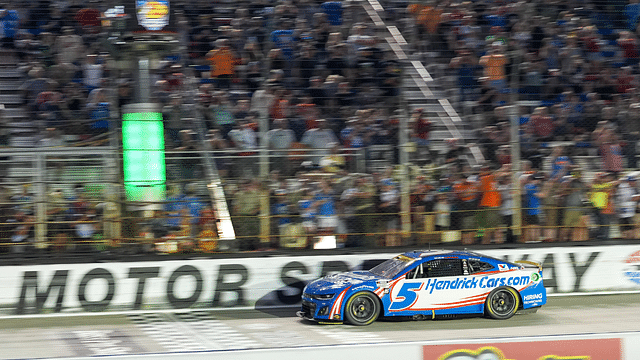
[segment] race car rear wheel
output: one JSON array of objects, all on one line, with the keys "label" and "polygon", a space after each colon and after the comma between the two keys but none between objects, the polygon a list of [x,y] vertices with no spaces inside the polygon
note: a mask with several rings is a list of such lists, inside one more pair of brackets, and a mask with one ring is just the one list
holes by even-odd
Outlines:
[{"label": "race car rear wheel", "polygon": [[380,312],[380,305],[378,300],[375,295],[369,292],[358,292],[348,299],[345,309],[345,314],[344,316],[348,323],[358,326],[368,325],[375,321],[378,317]]},{"label": "race car rear wheel", "polygon": [[492,318],[497,319],[507,319],[513,316],[519,308],[519,297],[517,293],[513,288],[507,287],[501,287],[493,290],[486,299],[485,308],[486,314]]}]

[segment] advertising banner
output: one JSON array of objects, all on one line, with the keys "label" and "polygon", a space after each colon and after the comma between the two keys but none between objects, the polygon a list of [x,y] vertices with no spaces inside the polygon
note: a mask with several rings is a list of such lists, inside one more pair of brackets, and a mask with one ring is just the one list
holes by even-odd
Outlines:
[{"label": "advertising banner", "polygon": [[136,12],[138,24],[148,30],[153,31],[161,30],[169,24],[169,0],[156,0],[152,1],[144,0],[136,0]]},{"label": "advertising banner", "polygon": [[125,32],[146,33],[177,33],[176,10],[179,10],[179,3],[176,8],[171,6],[170,0],[119,0],[115,8],[108,13],[112,16],[115,12],[117,17],[123,17],[126,21],[123,29]]},{"label": "advertising banner", "polygon": [[[260,307],[294,305],[299,303],[302,290],[307,282],[331,273],[369,268],[398,253],[381,254],[358,254],[323,256],[262,257],[219,259],[71,264],[23,266],[3,266],[0,275],[0,314],[29,314],[47,312],[198,308],[253,306]],[[483,251],[484,254],[512,261],[524,260],[542,263],[544,284],[548,294],[560,293],[626,291],[640,290],[640,245],[627,246],[563,247],[532,249],[504,249]]]},{"label": "advertising banner", "polygon": [[423,346],[423,360],[429,360],[558,360],[589,360],[593,359],[604,360],[615,360],[622,359],[622,340],[617,338],[601,339],[567,340],[518,342],[511,342],[476,344],[462,344],[428,345]]}]

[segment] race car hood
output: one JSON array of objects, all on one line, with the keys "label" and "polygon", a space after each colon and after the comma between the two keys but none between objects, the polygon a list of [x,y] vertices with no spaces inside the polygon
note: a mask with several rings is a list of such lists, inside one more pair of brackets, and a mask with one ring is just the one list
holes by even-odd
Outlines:
[{"label": "race car hood", "polygon": [[313,294],[323,294],[332,293],[343,289],[349,286],[358,285],[367,282],[374,282],[382,278],[375,275],[368,271],[353,271],[351,272],[346,272],[329,275],[309,283],[305,289],[305,292]]}]

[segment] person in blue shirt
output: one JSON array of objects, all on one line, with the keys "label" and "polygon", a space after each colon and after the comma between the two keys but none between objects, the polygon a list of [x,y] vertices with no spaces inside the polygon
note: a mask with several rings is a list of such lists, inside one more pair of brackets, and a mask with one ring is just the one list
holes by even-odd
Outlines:
[{"label": "person in blue shirt", "polygon": [[194,190],[190,186],[187,189],[187,195],[182,199],[184,206],[188,209],[191,220],[191,224],[194,225],[198,224],[200,219],[201,214],[204,208],[204,204],[196,194]]},{"label": "person in blue shirt", "polygon": [[19,27],[19,16],[17,10],[2,9],[0,12],[0,28],[2,32],[1,36],[2,47],[9,48],[15,48],[15,40]]},{"label": "person in blue shirt", "polygon": [[278,235],[283,236],[285,232],[285,228],[287,225],[292,223],[289,201],[287,197],[287,192],[284,190],[276,190],[275,193],[276,197],[275,202],[272,208],[272,216],[276,219],[274,219],[278,229]]},{"label": "person in blue shirt", "polygon": [[553,149],[551,157],[552,163],[552,170],[550,176],[551,179],[560,179],[565,176],[570,174],[572,163],[571,159],[566,155],[564,153],[564,146],[558,146]]},{"label": "person in blue shirt", "polygon": [[110,112],[110,104],[107,97],[106,90],[102,88],[96,88],[89,93],[88,99],[86,107],[90,118],[92,121],[90,125],[90,133],[94,135],[101,134],[107,132],[109,128]]},{"label": "person in blue shirt", "polygon": [[311,193],[310,189],[305,189],[301,199],[298,202],[298,207],[302,224],[306,232],[309,236],[313,236],[317,230],[316,221],[317,212],[313,194]]},{"label": "person in blue shirt", "polygon": [[183,202],[183,196],[180,191],[180,186],[176,185],[170,188],[170,196],[166,198],[165,202],[165,206],[166,226],[173,230],[177,230],[181,224],[181,213],[185,206]]},{"label": "person in blue shirt", "polygon": [[327,19],[330,24],[334,26],[338,26],[342,25],[342,12],[343,14],[342,2],[338,1],[329,1],[321,4],[320,6],[323,10],[326,15],[327,15]]},{"label": "person in blue shirt", "polygon": [[335,200],[334,191],[327,181],[321,181],[319,190],[315,195],[314,200],[317,206],[318,222],[318,230],[332,234],[337,226],[337,219],[335,209]]},{"label": "person in blue shirt", "polygon": [[638,22],[640,18],[640,4],[638,0],[629,0],[629,4],[625,5],[624,14],[626,18],[627,30],[635,32]]},{"label": "person in blue shirt", "polygon": [[286,29],[276,30],[272,32],[270,38],[275,48],[281,49],[285,57],[289,62],[293,61],[295,55],[294,50],[296,41],[294,29],[290,28],[285,28]]},{"label": "person in blue shirt", "polygon": [[461,50],[458,56],[452,59],[449,65],[449,67],[457,70],[458,78],[458,86],[460,90],[460,100],[461,102],[473,100],[477,86],[477,83],[475,79],[475,74],[478,67],[478,59],[468,50]]},{"label": "person in blue shirt", "polygon": [[540,227],[541,203],[540,198],[544,198],[544,193],[541,191],[540,184],[544,177],[540,174],[532,174],[525,180],[523,191],[524,198],[523,221],[525,228],[523,235],[523,242],[535,242],[539,240],[540,234]]}]

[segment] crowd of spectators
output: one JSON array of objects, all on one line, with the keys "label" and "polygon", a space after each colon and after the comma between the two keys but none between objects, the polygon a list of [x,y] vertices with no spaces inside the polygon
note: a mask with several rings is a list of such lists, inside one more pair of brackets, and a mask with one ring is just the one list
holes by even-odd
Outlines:
[{"label": "crowd of spectators", "polygon": [[[330,156],[336,147],[363,148],[369,145],[397,143],[397,119],[392,117],[399,89],[400,67],[362,16],[362,10],[347,3],[310,1],[273,3],[267,2],[240,2],[227,7],[203,1],[194,2],[172,2],[172,13],[176,16],[177,34],[187,51],[158,59],[160,65],[152,69],[152,101],[161,104],[165,121],[168,179],[178,182],[183,193],[188,183],[202,178],[203,170],[199,152],[210,149],[216,152],[216,163],[223,177],[250,178],[257,176],[258,123],[267,120],[269,137],[263,140],[275,154],[272,167],[291,177],[302,163],[315,169],[322,167],[344,168],[344,164],[333,164]],[[3,22],[3,47],[15,49],[24,81],[18,90],[24,99],[24,108],[37,129],[36,144],[43,147],[105,143],[109,132],[119,130],[113,113],[134,100],[132,75],[117,64],[121,59],[107,41],[109,29],[102,27],[107,3],[98,1],[88,3],[48,1],[7,4],[1,14]],[[171,217],[182,212],[181,201],[168,201],[166,212],[158,212],[157,218],[169,217],[167,229],[178,229]],[[197,117],[203,116],[208,131],[203,144],[198,137]],[[306,148],[311,152],[301,154],[293,164],[288,159],[292,151]],[[58,235],[53,225],[47,235],[50,239]],[[50,209],[59,209],[57,202],[52,200]],[[201,213],[194,211],[190,215],[197,219]],[[166,233],[158,227],[157,220],[154,229]]]},{"label": "crowd of spectators", "polygon": [[[405,246],[401,215],[400,177],[393,167],[398,161],[400,85],[402,67],[358,5],[347,2],[297,1],[264,1],[213,4],[207,1],[173,2],[179,39],[187,51],[158,59],[160,65],[152,70],[152,101],[161,104],[165,122],[168,177],[177,184],[167,199],[166,207],[140,226],[143,236],[211,239],[216,229],[211,207],[190,190],[189,183],[204,177],[200,151],[211,151],[225,187],[242,251],[259,248],[261,229],[258,218],[266,196],[272,216],[269,246],[312,248],[326,235],[336,237],[338,246]],[[467,148],[462,139],[449,139],[442,154],[432,152],[430,134],[433,124],[419,108],[410,114],[410,139],[420,152],[426,149],[427,159],[410,177],[410,231],[415,242],[444,239],[454,229],[463,244],[516,241],[511,231],[514,195],[522,193],[524,231],[520,241],[588,240],[590,227],[598,238],[610,238],[609,224],[620,224],[620,237],[637,238],[635,179],[624,170],[636,168],[636,144],[640,138],[636,109],[640,106],[639,53],[636,25],[640,6],[634,1],[549,1],[474,2],[448,1],[423,4],[383,3],[405,25],[400,27],[421,60],[443,63],[456,80],[455,105],[477,131],[477,140],[486,162],[474,168],[462,160]],[[37,1],[0,13],[7,19],[2,46],[15,48],[26,80],[20,88],[28,110],[42,127],[39,146],[64,146],[71,138],[93,144],[118,127],[112,120],[113,111],[134,101],[132,74],[118,70],[117,59],[109,51],[99,17],[106,5],[98,1],[80,6],[75,2]],[[353,173],[354,152],[375,145],[391,145],[395,149],[387,168],[366,168],[364,173]],[[523,167],[513,185],[510,145],[510,122],[515,113],[520,122],[519,137]],[[574,160],[576,155],[598,155],[602,160],[598,176],[587,176]],[[85,240],[99,231],[86,226],[96,210],[73,212],[79,226],[74,236]],[[262,143],[271,151],[271,179],[259,182],[258,150]],[[28,224],[33,213],[17,214],[5,223]],[[200,139],[198,121],[203,118],[207,133]],[[51,219],[61,219],[64,211],[51,213]],[[51,204],[64,203],[52,195]]]},{"label": "crowd of spectators", "polygon": [[[637,168],[636,148],[639,137],[637,116],[638,100],[639,48],[637,28],[639,6],[637,1],[561,1],[463,2],[449,1],[434,3],[411,3],[406,8],[403,30],[421,60],[428,66],[437,63],[443,64],[443,74],[455,79],[452,101],[471,126],[478,129],[477,143],[498,178],[493,189],[511,181],[511,118],[519,119],[520,156],[525,160],[519,186],[522,193],[523,222],[526,226],[522,241],[585,239],[589,237],[587,227],[597,228],[594,237],[607,240],[611,223],[620,225],[620,237],[637,237],[636,203],[638,190],[633,176],[627,174]],[[484,201],[491,198],[479,191],[475,204],[469,206],[449,200],[451,209],[472,210],[477,228],[485,228],[493,219],[484,215]],[[462,187],[483,188],[482,176],[477,172],[471,175],[458,163],[451,172],[456,179],[452,184]],[[502,193],[502,200],[495,203],[505,216],[514,213],[504,206],[511,203],[513,194]],[[593,168],[580,166],[575,157],[597,158]],[[504,241],[485,234],[484,241]],[[451,218],[464,217],[464,213],[454,213]],[[504,218],[503,225],[512,224],[510,218]],[[472,242],[462,234],[462,242]],[[465,228],[465,224],[457,224],[454,228]],[[451,226],[460,220],[451,219]]]},{"label": "crowd of spectators", "polygon": [[[171,4],[178,37],[187,50],[160,59],[160,65],[153,69],[153,101],[179,108],[182,103],[195,104],[202,108],[211,128],[217,128],[233,148],[255,147],[255,142],[240,140],[238,145],[228,134],[235,127],[253,123],[259,119],[288,119],[299,143],[303,132],[312,128],[316,119],[327,119],[336,133],[346,126],[346,119],[362,108],[382,104],[391,109],[396,106],[401,67],[361,15],[361,9],[348,3],[310,1],[294,2],[242,2],[226,7],[206,2],[177,2]],[[87,3],[42,1],[8,4],[5,11],[3,46],[15,48],[26,80],[20,88],[27,108],[42,129],[51,128],[61,129],[67,138],[85,140],[115,129],[109,122],[113,109],[132,101],[132,74],[117,63],[122,59],[109,42],[110,30],[102,25],[102,15],[107,9],[107,2],[96,1]],[[177,131],[194,129],[188,121],[179,121],[194,114],[175,114],[169,128],[169,146],[178,145]],[[197,95],[191,83],[184,83],[196,76]]]},{"label": "crowd of spectators", "polygon": [[[458,2],[450,1],[436,4],[412,4],[407,7],[408,25],[406,31],[417,34],[412,37],[416,51],[429,55],[426,63],[440,62],[447,66],[445,72],[455,79],[454,103],[461,113],[474,114],[468,118],[480,131],[479,139],[499,145],[507,145],[485,137],[508,124],[513,111],[520,119],[520,133],[524,156],[536,156],[548,142],[573,141],[580,152],[586,152],[588,147],[597,148],[600,133],[595,131],[602,120],[618,136],[607,141],[620,148],[616,160],[630,168],[636,168],[636,144],[639,139],[636,110],[638,103],[639,46],[637,32],[637,1],[567,1]],[[496,163],[494,147],[488,147],[483,155]]]}]

